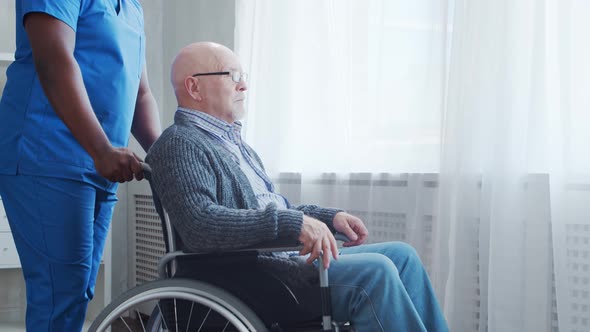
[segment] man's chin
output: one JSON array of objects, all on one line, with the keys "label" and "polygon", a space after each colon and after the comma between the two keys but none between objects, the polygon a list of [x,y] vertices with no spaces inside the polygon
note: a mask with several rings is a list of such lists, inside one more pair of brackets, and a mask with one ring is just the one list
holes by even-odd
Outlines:
[{"label": "man's chin", "polygon": [[236,110],[233,112],[233,116],[236,122],[237,121],[244,120],[246,113],[245,115],[245,110],[241,109],[242,110]]}]

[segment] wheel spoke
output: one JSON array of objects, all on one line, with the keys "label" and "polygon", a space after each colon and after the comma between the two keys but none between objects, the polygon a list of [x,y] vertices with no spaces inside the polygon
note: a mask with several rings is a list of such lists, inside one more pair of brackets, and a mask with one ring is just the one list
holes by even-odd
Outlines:
[{"label": "wheel spoke", "polygon": [[200,332],[204,325],[211,311],[211,309],[210,307],[202,322],[197,332]]},{"label": "wheel spoke", "polygon": [[162,322],[164,326],[165,329],[168,330],[169,330],[168,326],[167,326],[165,318],[162,310],[159,303],[158,301],[157,306],[160,312],[160,314],[162,318]]},{"label": "wheel spoke", "polygon": [[136,312],[140,323],[142,327],[143,332],[147,332],[143,323],[143,321],[141,317],[141,315],[138,309],[135,309]]},{"label": "wheel spoke", "polygon": [[192,302],[191,306],[191,310],[190,310],[188,319],[186,329],[184,329],[188,332],[189,330],[189,328],[192,316],[194,305],[196,303]]},{"label": "wheel spoke", "polygon": [[176,332],[179,332],[178,325],[178,315],[177,302],[175,297],[174,302],[174,308],[175,322]]},{"label": "wheel spoke", "polygon": [[228,320],[223,330],[222,331],[222,332],[226,332],[225,331],[229,325],[230,321],[229,323],[229,320]]},{"label": "wheel spoke", "polygon": [[122,316],[118,318],[120,318],[120,319],[130,332],[134,332],[133,331],[129,326],[123,317]]}]

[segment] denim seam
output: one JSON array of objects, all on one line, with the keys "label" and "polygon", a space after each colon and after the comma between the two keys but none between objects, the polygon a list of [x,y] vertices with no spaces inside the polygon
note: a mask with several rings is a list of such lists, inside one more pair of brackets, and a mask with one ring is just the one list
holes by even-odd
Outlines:
[{"label": "denim seam", "polygon": [[385,331],[378,317],[377,317],[375,308],[371,299],[371,298],[363,287],[350,285],[338,284],[330,284],[330,287],[348,287],[358,289],[360,289],[361,294],[365,296],[367,298],[376,321],[380,327],[382,332],[386,332]]}]

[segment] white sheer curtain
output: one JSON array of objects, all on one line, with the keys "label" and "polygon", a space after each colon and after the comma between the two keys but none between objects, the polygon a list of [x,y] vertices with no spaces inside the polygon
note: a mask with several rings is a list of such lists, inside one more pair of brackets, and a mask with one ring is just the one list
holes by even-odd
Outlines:
[{"label": "white sheer curtain", "polygon": [[[589,262],[589,216],[590,191],[584,189],[582,173],[590,174],[588,157],[590,120],[589,101],[590,51],[586,38],[590,5],[587,1],[457,1],[455,3],[446,106],[444,112],[440,171],[438,241],[434,268],[446,284],[445,308],[455,330],[471,330],[470,321],[463,315],[470,302],[470,277],[478,277],[477,299],[481,305],[477,325],[492,331],[550,331],[558,326],[560,331],[590,331]],[[473,181],[479,182],[479,190],[474,190]]]},{"label": "white sheer curtain", "polygon": [[438,170],[440,125],[445,65],[446,9],[443,2],[414,1],[409,4],[391,1],[237,1],[236,50],[252,75],[248,102],[247,137],[259,150],[271,171],[323,171],[336,172],[361,171],[382,172],[433,171]]},{"label": "white sheer curtain", "polygon": [[408,1],[236,1],[236,50],[251,74],[246,138],[261,154],[271,172],[278,177],[281,190],[294,200],[342,206],[363,215],[377,240],[402,239],[416,246],[427,266],[453,331],[590,331],[590,77],[590,47],[587,36],[590,26],[590,2],[582,0]]}]

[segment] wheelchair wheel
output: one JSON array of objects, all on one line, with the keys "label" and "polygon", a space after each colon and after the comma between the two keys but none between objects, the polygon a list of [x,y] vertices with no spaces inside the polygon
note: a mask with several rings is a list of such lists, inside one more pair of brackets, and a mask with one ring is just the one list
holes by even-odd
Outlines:
[{"label": "wheelchair wheel", "polygon": [[224,290],[203,282],[184,279],[167,279],[150,282],[131,289],[122,295],[104,309],[90,327],[89,332],[117,332],[121,331],[134,332],[154,332],[221,331],[228,332],[232,331],[247,332],[257,331],[264,332],[269,331],[253,311],[234,296]]}]

